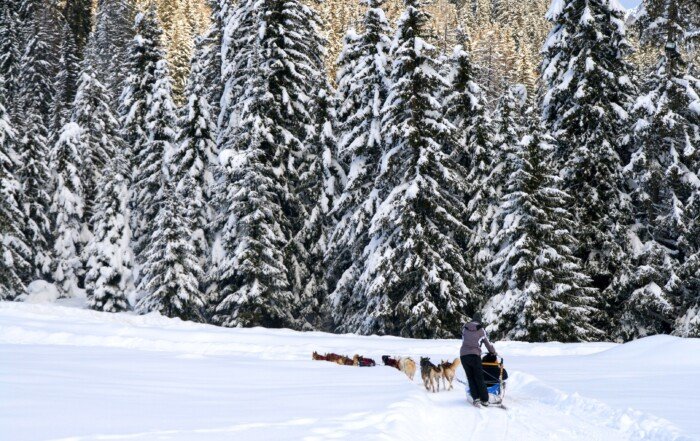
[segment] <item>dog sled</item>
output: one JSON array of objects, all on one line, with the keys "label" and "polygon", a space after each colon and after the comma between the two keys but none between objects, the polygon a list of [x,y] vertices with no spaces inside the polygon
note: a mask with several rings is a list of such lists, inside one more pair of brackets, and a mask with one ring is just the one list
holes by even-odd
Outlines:
[{"label": "dog sled", "polygon": [[[505,396],[506,382],[508,375],[504,365],[503,358],[498,359],[495,355],[487,354],[482,357],[482,363],[485,381],[489,395],[489,405],[491,405],[505,409],[503,402]],[[467,399],[471,401],[471,397],[469,387],[467,383],[460,380],[461,383],[465,384]]]}]

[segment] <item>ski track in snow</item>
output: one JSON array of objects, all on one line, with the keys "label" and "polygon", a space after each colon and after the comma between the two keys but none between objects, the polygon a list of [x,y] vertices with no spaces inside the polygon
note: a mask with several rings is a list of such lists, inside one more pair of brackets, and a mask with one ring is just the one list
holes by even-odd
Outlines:
[{"label": "ski track in snow", "polygon": [[[424,391],[418,372],[412,384],[400,372],[388,367],[365,368],[345,367],[309,359],[312,351],[362,354],[380,362],[381,354],[431,356],[434,362],[454,357],[460,343],[453,340],[416,340],[387,337],[367,337],[261,329],[225,329],[174,320],[155,315],[110,314],[46,304],[0,303],[0,439],[15,441],[171,440],[180,441],[221,440],[455,440],[694,440],[668,421],[634,409],[635,401],[648,407],[649,403],[631,395],[626,408],[614,407],[601,400],[585,397],[587,389],[600,380],[601,374],[589,381],[583,375],[575,392],[567,394],[529,373],[538,369],[553,379],[556,372],[595,362],[614,365],[618,369],[632,369],[648,351],[657,352],[662,359],[698,349],[698,341],[656,337],[621,346],[605,343],[581,344],[530,344],[510,342],[497,343],[511,374],[506,396],[507,411],[496,408],[477,409],[468,404],[463,387],[456,381],[454,390],[435,394]],[[685,384],[687,412],[693,412],[698,394],[697,370],[692,381]],[[570,378],[562,375],[555,382],[570,390]],[[700,365],[695,354],[690,367],[696,369]],[[700,431],[697,422],[685,432]]]}]

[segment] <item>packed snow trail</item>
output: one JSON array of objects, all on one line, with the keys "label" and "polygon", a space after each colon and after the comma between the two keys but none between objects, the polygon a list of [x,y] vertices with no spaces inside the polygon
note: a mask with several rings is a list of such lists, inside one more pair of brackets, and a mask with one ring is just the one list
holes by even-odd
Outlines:
[{"label": "packed snow trail", "polygon": [[[506,400],[509,410],[472,408],[466,401],[464,389],[455,381],[455,390],[431,395],[422,388],[419,372],[412,384],[397,370],[382,366],[371,368],[344,367],[309,359],[312,351],[365,355],[379,361],[382,354],[430,356],[436,361],[454,357],[459,345],[456,340],[416,340],[387,337],[367,337],[261,329],[227,329],[172,320],[155,315],[109,314],[59,306],[0,302],[0,439],[13,441],[170,440],[184,441],[215,440],[443,440],[691,440],[700,432],[700,423],[686,414],[674,423],[651,415],[666,403],[647,400],[645,393],[655,394],[661,386],[647,384],[645,375],[656,367],[666,366],[669,357],[685,358],[684,396],[676,400],[693,412],[698,394],[698,341],[658,337],[620,346],[609,344],[546,344],[496,343],[497,348],[505,358],[511,375]],[[619,381],[631,386],[622,397],[609,401],[598,390]],[[610,363],[616,367],[609,377],[598,371],[587,377],[580,370]],[[660,360],[635,355],[658,351]],[[547,373],[547,384],[532,374]],[[670,353],[662,352],[658,344],[662,340]],[[600,400],[587,397],[589,389]],[[633,410],[639,403],[645,412]]]}]

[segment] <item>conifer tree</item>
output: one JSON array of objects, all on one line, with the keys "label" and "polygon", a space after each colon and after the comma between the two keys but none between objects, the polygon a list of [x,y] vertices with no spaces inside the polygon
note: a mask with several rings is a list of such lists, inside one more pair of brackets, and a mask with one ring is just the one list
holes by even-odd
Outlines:
[{"label": "conifer tree", "polygon": [[467,172],[468,189],[465,195],[465,202],[467,204],[466,223],[472,231],[469,241],[468,258],[471,269],[481,278],[482,271],[490,256],[486,253],[490,224],[493,218],[492,208],[498,198],[488,180],[494,166],[492,135],[492,124],[486,106],[485,98],[481,89],[475,81],[474,70],[468,50],[470,44],[468,35],[460,31],[459,40],[461,44],[456,47],[450,60],[449,91],[445,99],[445,116],[455,127],[453,139],[444,141],[444,146],[454,160],[460,164]]},{"label": "conifer tree", "polygon": [[568,209],[570,198],[567,193],[557,188],[560,180],[552,165],[551,156],[554,149],[552,140],[540,134],[538,127],[529,130],[533,134],[524,137],[516,155],[515,169],[509,179],[499,218],[500,228],[495,240],[497,252],[491,264],[494,275],[492,282],[498,294],[491,299],[485,307],[485,320],[488,324],[487,330],[498,338],[529,341],[554,341],[575,342],[595,339],[601,335],[591,324],[595,289],[589,288],[590,280],[583,272],[579,260],[572,254],[576,246],[573,230],[577,227]]},{"label": "conifer tree", "polygon": [[121,312],[129,309],[128,296],[133,289],[133,254],[130,241],[131,237],[129,223],[129,168],[122,151],[117,150],[105,168],[99,183],[95,209],[91,220],[93,233],[85,251],[86,270],[85,285],[89,308],[107,312]]},{"label": "conifer tree", "polygon": [[[220,68],[220,80],[217,129],[219,137],[217,144],[221,145],[227,137],[226,133],[230,123],[234,123],[231,118],[233,110],[242,93],[242,88],[240,83],[243,79],[239,71],[246,66],[240,66],[239,62],[243,60],[236,56],[240,48],[253,43],[253,35],[238,31],[242,29],[251,30],[255,24],[251,21],[255,19],[254,11],[234,6],[230,0],[221,0],[213,11],[214,23],[220,26],[218,33],[219,40],[212,41],[212,50],[219,52],[218,58],[214,51],[208,59],[211,66]],[[235,20],[235,26],[228,25]],[[209,72],[216,72],[213,68]],[[216,32],[212,38],[217,37]]]},{"label": "conifer tree", "polygon": [[104,169],[116,151],[124,148],[120,137],[118,120],[112,108],[112,99],[106,87],[98,80],[98,76],[92,65],[93,60],[89,56],[83,63],[83,68],[78,82],[77,93],[72,108],[71,121],[79,125],[82,130],[82,139],[86,147],[85,151],[81,152],[84,167],[80,170],[84,193],[84,219],[91,225],[93,214],[98,192],[98,184]]},{"label": "conifer tree", "polygon": [[93,26],[92,0],[66,0],[63,9],[63,16],[69,27],[69,30],[75,45],[75,55],[78,59],[82,60],[83,51],[86,45]]},{"label": "conifer tree", "polygon": [[55,222],[55,242],[53,247],[55,268],[53,272],[53,278],[63,296],[71,297],[77,293],[80,278],[83,274],[82,264],[80,254],[84,245],[82,237],[83,223],[83,190],[80,171],[83,167],[81,153],[86,150],[87,146],[83,139],[82,129],[75,123],[71,122],[65,125],[50,155],[50,162],[52,173],[52,187],[53,193],[50,210]]},{"label": "conifer tree", "polygon": [[[95,29],[89,41],[89,47],[88,56],[99,81],[107,87],[107,91],[122,90],[126,77],[133,72],[135,57],[130,59],[129,54],[131,45],[136,45],[133,40],[135,12],[132,0],[98,0],[95,18]],[[113,103],[119,98],[119,93],[113,93]],[[131,55],[137,55],[135,51]]]},{"label": "conifer tree", "polygon": [[[493,198],[487,212],[489,217],[483,223],[484,227],[483,234],[487,239],[486,246],[482,251],[482,255],[488,254],[487,262],[491,260],[494,253],[492,246],[493,239],[498,230],[498,220],[502,203],[502,199],[511,175],[516,169],[518,162],[516,156],[520,150],[519,144],[527,129],[527,119],[532,110],[527,108],[528,94],[526,86],[522,84],[517,84],[508,88],[499,101],[493,113],[493,136],[492,140],[493,146],[492,155],[493,167],[486,181],[486,185],[490,186],[493,193]],[[491,278],[487,271],[486,278]]]},{"label": "conifer tree", "polygon": [[369,227],[370,240],[363,257],[364,268],[357,282],[343,322],[338,324],[338,330],[372,334],[389,334],[425,338],[454,336],[461,324],[477,307],[472,290],[473,282],[464,254],[467,229],[460,217],[466,208],[460,195],[463,191],[464,173],[461,167],[443,151],[441,140],[450,139],[452,126],[443,116],[443,110],[434,98],[445,85],[439,76],[434,56],[436,49],[425,41],[428,17],[415,0],[408,0],[404,12],[398,22],[392,52],[394,59],[391,75],[391,88],[383,112],[382,126],[387,138],[375,187],[381,201]]},{"label": "conifer tree", "polygon": [[696,299],[695,255],[698,251],[696,220],[700,214],[695,200],[698,192],[698,168],[700,164],[700,108],[694,112],[693,105],[698,102],[698,80],[691,76],[683,49],[695,40],[700,42],[700,35],[693,37],[691,30],[700,23],[700,19],[693,15],[694,2],[688,1],[646,0],[640,25],[642,44],[662,47],[656,67],[647,77],[642,94],[634,106],[635,123],[631,143],[638,147],[628,168],[636,185],[633,195],[637,223],[636,233],[643,246],[636,254],[637,270],[623,292],[624,307],[622,319],[622,338],[632,338],[658,333],[670,333],[674,328],[674,321],[680,310],[693,306],[693,300],[686,304],[687,298]]},{"label": "conifer tree", "polygon": [[147,141],[134,156],[133,182],[131,187],[132,195],[132,231],[137,264],[144,264],[146,256],[144,253],[152,240],[155,223],[159,210],[158,204],[161,198],[165,169],[165,155],[172,152],[176,133],[177,123],[175,106],[172,100],[171,81],[166,60],[161,60],[156,63],[153,88],[148,98],[148,109],[145,119],[146,136]]},{"label": "conifer tree", "polygon": [[519,144],[528,127],[528,118],[532,109],[527,108],[528,96],[527,88],[522,84],[517,84],[510,87],[499,100],[493,114],[493,159],[494,167],[489,177],[489,181],[500,200],[507,183],[516,166],[512,163],[513,155],[519,152]]},{"label": "conifer tree", "polygon": [[201,39],[200,46],[194,57],[185,94],[186,105],[180,110],[178,136],[170,162],[175,186],[187,205],[183,216],[192,232],[196,254],[199,264],[204,267],[210,253],[211,233],[209,226],[213,219],[212,204],[213,171],[218,161],[215,137],[215,116],[211,114],[206,85],[206,66],[201,53],[209,48],[203,48]]},{"label": "conifer tree", "polygon": [[19,140],[19,148],[20,156],[18,176],[22,186],[22,203],[24,234],[28,243],[32,244],[31,250],[32,274],[27,276],[27,283],[37,278],[50,278],[51,268],[51,251],[53,243],[49,213],[50,193],[50,175],[48,165],[49,148],[48,144],[50,113],[54,92],[52,80],[54,76],[51,54],[51,37],[47,14],[38,12],[33,2],[25,2],[23,12],[32,11],[27,22],[31,37],[28,41],[20,63],[20,75],[22,79],[17,93],[18,99],[17,115],[22,115],[18,129],[22,135]]},{"label": "conifer tree", "polygon": [[[190,71],[190,64],[194,48],[194,39],[196,34],[196,30],[189,27],[181,12],[172,29],[171,34],[172,41],[169,46],[168,53],[168,57],[171,67],[173,82],[173,92],[175,97],[182,97]],[[182,100],[178,98],[178,103]]]},{"label": "conifer tree", "polygon": [[19,29],[19,0],[4,0],[0,6],[0,77],[4,77],[4,85],[2,91],[4,98],[4,103],[7,111],[12,112],[16,105],[16,94],[19,88],[20,62],[22,51]]},{"label": "conifer tree", "polygon": [[20,88],[17,95],[21,105],[28,97],[27,90],[41,91],[42,99],[39,103],[40,112],[44,120],[45,125],[50,128],[53,103],[56,93],[54,86],[54,80],[61,71],[61,60],[62,29],[64,22],[58,1],[28,0],[20,0],[19,14],[19,27],[20,45],[22,49],[22,56],[20,60]]},{"label": "conifer tree", "polygon": [[152,5],[146,12],[137,15],[133,29],[134,36],[128,48],[127,59],[127,76],[124,82],[124,87],[119,104],[120,121],[122,136],[126,143],[127,159],[132,170],[138,165],[137,156],[148,140],[146,125],[146,116],[149,109],[149,98],[153,90],[155,79],[156,63],[165,58],[165,54],[160,44],[162,34],[155,9]]},{"label": "conifer tree", "polygon": [[192,63],[203,65],[202,74],[205,78],[204,83],[206,90],[206,97],[211,109],[211,115],[213,115],[216,125],[215,129],[218,129],[218,119],[223,89],[222,72],[222,49],[223,27],[224,18],[221,12],[228,7],[228,0],[221,2],[214,0],[210,2],[211,13],[210,18],[210,26],[206,33],[200,37],[195,54],[196,60]]},{"label": "conifer tree", "polygon": [[[204,305],[203,297],[199,285],[203,272],[195,248],[188,220],[184,218],[186,211],[183,195],[177,191],[173,183],[169,179],[164,179],[159,208],[149,245],[145,252],[143,274],[138,290],[146,295],[136,305],[136,311],[142,314],[155,311],[169,317],[177,317],[183,320],[203,321],[202,313]],[[195,185],[192,177],[185,177],[185,185]]]},{"label": "conifer tree", "polygon": [[300,245],[297,251],[306,264],[306,272],[297,276],[295,290],[301,294],[298,317],[312,327],[324,327],[329,321],[331,308],[327,301],[328,291],[324,261],[327,252],[330,233],[337,220],[331,213],[333,207],[345,182],[345,173],[337,160],[337,140],[335,134],[335,102],[328,86],[320,91],[314,106],[316,110],[316,121],[312,134],[306,142],[305,160],[300,171],[300,184],[298,188],[300,199],[312,207],[302,228],[294,241]]},{"label": "conifer tree", "polygon": [[[25,292],[24,278],[30,271],[31,265],[27,259],[30,255],[30,250],[23,233],[22,222],[23,218],[19,198],[21,187],[19,182],[14,174],[18,167],[19,158],[16,151],[17,143],[16,135],[4,106],[4,95],[0,93],[0,257],[0,300],[10,300],[22,296]],[[0,74],[0,91],[4,86],[2,77]]]},{"label": "conifer tree", "polygon": [[213,247],[221,252],[216,253],[210,276],[213,305],[212,323],[229,327],[259,325],[269,327],[292,326],[292,297],[285,262],[284,250],[289,240],[291,227],[282,206],[286,189],[280,183],[271,166],[267,162],[270,157],[275,158],[274,144],[267,142],[270,131],[268,127],[257,124],[257,118],[243,114],[242,125],[237,143],[219,153],[221,162],[216,190],[216,204],[218,208],[217,229],[219,238]]},{"label": "conifer tree", "polygon": [[381,0],[366,1],[367,9],[364,17],[362,34],[358,35],[352,30],[345,36],[345,45],[339,59],[338,94],[338,158],[348,171],[347,182],[331,213],[338,221],[331,234],[327,255],[329,288],[332,292],[333,312],[336,323],[342,323],[346,309],[345,305],[351,300],[355,283],[362,270],[362,253],[369,241],[368,229],[370,221],[376,210],[378,195],[372,190],[379,171],[378,165],[382,152],[382,108],[388,93],[388,58],[391,47],[390,28],[383,9]]},{"label": "conifer tree", "polygon": [[69,121],[71,109],[74,101],[77,89],[77,84],[80,72],[80,60],[76,53],[78,51],[74,36],[68,23],[64,23],[59,51],[60,51],[59,71],[54,82],[54,88],[55,92],[51,114],[51,124],[50,129],[52,142],[56,142],[65,124]]},{"label": "conifer tree", "polygon": [[[544,47],[545,59],[541,69],[544,92],[542,102],[543,119],[548,129],[557,141],[556,166],[562,168],[563,188],[571,197],[573,214],[578,226],[574,232],[578,243],[576,254],[584,263],[586,273],[592,278],[594,287],[602,291],[610,287],[616,278],[625,278],[629,249],[627,227],[631,220],[622,168],[629,156],[622,138],[626,134],[627,112],[634,89],[630,76],[631,68],[624,58],[630,47],[625,37],[624,10],[618,3],[605,0],[565,0],[554,2],[547,16],[554,26]],[[599,299],[601,309],[615,308],[615,304],[609,304],[609,294]],[[606,317],[601,317],[601,323],[614,328],[614,323]]]},{"label": "conifer tree", "polygon": [[[342,137],[341,126],[345,120],[349,118],[357,105],[356,98],[352,99],[349,98],[355,95],[355,90],[358,85],[353,81],[354,70],[357,65],[358,58],[362,55],[360,43],[361,36],[355,28],[350,28],[345,34],[342,41],[342,49],[335,62],[336,74],[335,80],[336,84],[337,119],[338,121],[338,136]],[[387,34],[384,37],[384,52],[388,52],[391,45],[391,41]],[[386,83],[388,74],[385,71],[383,83]],[[384,84],[384,96],[388,88],[388,84]]]},{"label": "conifer tree", "polygon": [[310,111],[323,54],[316,12],[297,1],[266,0],[259,2],[250,0],[239,3],[228,16],[222,51],[225,86],[219,137],[221,168],[218,193],[219,217],[217,221],[219,255],[212,266],[212,290],[215,294],[213,322],[226,326],[245,326],[260,325],[274,327],[300,325],[293,315],[292,277],[304,271],[304,262],[293,254],[297,244],[291,242],[302,226],[307,211],[294,192],[298,184],[298,161],[303,160],[303,143],[313,123]]}]

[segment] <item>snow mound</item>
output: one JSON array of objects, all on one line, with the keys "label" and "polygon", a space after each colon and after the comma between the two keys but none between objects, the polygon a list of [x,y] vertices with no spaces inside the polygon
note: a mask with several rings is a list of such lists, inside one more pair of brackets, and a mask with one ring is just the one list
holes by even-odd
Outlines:
[{"label": "snow mound", "polygon": [[523,396],[534,397],[539,402],[559,410],[568,415],[572,415],[589,421],[596,424],[614,429],[624,435],[624,439],[641,441],[645,440],[662,441],[692,441],[690,437],[683,435],[679,429],[667,420],[633,409],[614,409],[599,400],[584,397],[577,393],[569,394],[547,385],[536,377],[516,371],[509,379],[510,388],[508,392]]},{"label": "snow mound", "polygon": [[691,364],[700,366],[700,339],[695,338],[684,338],[666,335],[656,335],[643,338],[621,345],[615,345],[607,350],[597,354],[597,356],[616,360],[616,361],[625,360],[654,360],[655,365],[659,363],[673,365],[683,364],[686,365]]},{"label": "snow mound", "polygon": [[59,299],[60,294],[56,286],[43,280],[38,280],[30,283],[27,287],[27,295],[23,300],[27,303],[33,304],[46,303],[52,303]]}]

